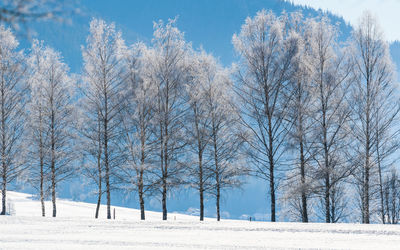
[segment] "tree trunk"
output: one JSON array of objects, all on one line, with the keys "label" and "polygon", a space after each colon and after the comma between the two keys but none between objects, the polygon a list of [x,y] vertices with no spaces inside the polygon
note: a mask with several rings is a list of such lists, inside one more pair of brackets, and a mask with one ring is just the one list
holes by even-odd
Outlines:
[{"label": "tree trunk", "polygon": [[203,221],[204,219],[204,194],[203,187],[199,187],[201,188],[200,193],[200,221]]},{"label": "tree trunk", "polygon": [[302,222],[303,222],[307,223],[308,221],[307,201],[305,186],[306,181],[305,180],[305,167],[304,152],[303,143],[301,139],[300,146],[300,159],[301,177],[301,181],[302,187],[301,191],[302,209],[302,214],[301,212],[302,218]]},{"label": "tree trunk", "polygon": [[368,224],[369,224],[369,176],[370,164],[369,160],[370,152],[370,147],[369,126],[369,109],[368,109],[366,114],[367,118],[366,123],[366,129],[367,133],[366,134],[365,155],[365,167],[364,171],[363,190],[363,199],[362,197],[363,204],[362,202],[363,208],[363,223]]},{"label": "tree trunk", "polygon": [[167,165],[165,157],[166,151],[165,153],[166,149],[164,147],[162,157],[163,155],[163,161],[164,167],[163,165],[162,182],[162,213],[163,211],[162,218],[163,220],[167,220],[167,207],[166,203],[167,197],[167,169],[166,165]]},{"label": "tree trunk", "polygon": [[[139,199],[141,214],[141,220],[145,220],[145,216],[144,195],[144,174],[145,162],[146,154],[145,156],[146,136],[146,126],[144,121],[144,117],[142,114],[141,118],[140,123],[140,129],[141,137],[140,135],[141,145],[141,167],[139,173],[139,186],[138,191]],[[143,114],[144,112],[141,113]]]},{"label": "tree trunk", "polygon": [[41,157],[40,162],[40,199],[41,203],[42,217],[45,217],[45,211],[44,194],[44,169],[43,157]]},{"label": "tree trunk", "polygon": [[[164,158],[164,172],[163,179],[162,202],[163,216],[163,220],[167,220],[167,203],[166,205],[167,199],[167,188],[168,168],[168,136],[169,138],[168,129],[168,125],[166,119],[164,125],[165,132],[164,141],[163,140],[164,144],[163,146],[164,148],[163,154]],[[166,107],[168,107],[168,100],[167,98]]]},{"label": "tree trunk", "polygon": [[[334,202],[334,200],[335,194],[333,190],[331,196],[332,201],[330,205],[331,209],[330,207],[330,222],[332,223],[336,223],[337,220],[335,210],[336,212],[336,206]],[[333,189],[334,191],[334,188]]]},{"label": "tree trunk", "polygon": [[[55,150],[54,135],[54,131],[52,131],[52,136],[51,149],[51,181],[52,199],[53,211],[52,216],[55,217],[56,217],[56,182],[55,163]],[[54,119],[53,115],[52,117],[52,121]],[[52,130],[53,130],[53,124],[52,126]]]},{"label": "tree trunk", "polygon": [[276,212],[275,195],[275,191],[274,174],[274,165],[271,161],[270,164],[270,170],[269,168],[270,174],[270,193],[271,211],[271,222],[275,222],[276,220]]},{"label": "tree trunk", "polygon": [[324,67],[324,63],[321,63],[320,68],[320,81],[319,85],[320,93],[321,108],[322,116],[322,120],[323,142],[323,148],[324,156],[323,154],[324,164],[324,169],[323,169],[325,180],[325,189],[324,193],[325,209],[325,223],[331,223],[330,206],[330,171],[329,158],[328,139],[328,135],[327,120],[326,122],[327,116],[327,104],[325,100],[324,89],[324,82],[323,77]]},{"label": "tree trunk", "polygon": [[7,175],[7,170],[8,172],[6,161],[6,150],[5,125],[5,120],[4,99],[4,91],[3,80],[2,82],[2,89],[1,93],[2,98],[1,100],[2,116],[2,120],[1,124],[2,128],[1,135],[2,133],[2,150],[1,154],[2,160],[2,168],[3,172],[2,177],[2,210],[1,215],[5,215],[6,213],[6,195]]},{"label": "tree trunk", "polygon": [[368,154],[369,156],[369,150],[367,150],[366,163],[365,171],[364,176],[364,181],[363,206],[363,223],[368,224],[369,224],[369,159]]},{"label": "tree trunk", "polygon": [[213,133],[213,137],[214,157],[215,171],[216,191],[216,203],[217,217],[217,221],[220,221],[220,191],[221,185],[220,187],[219,164],[218,154],[217,139],[217,131],[215,123],[213,118],[212,125]]},{"label": "tree trunk", "polygon": [[328,156],[329,157],[327,141],[327,134],[325,120],[325,112],[324,115],[323,119],[324,141],[324,168],[325,174],[324,172],[325,178],[325,193],[324,197],[325,203],[325,222],[330,224],[331,220],[330,209],[330,177],[329,160]]},{"label": "tree trunk", "polygon": [[274,154],[273,145],[274,147],[273,141],[272,122],[272,118],[270,114],[268,112],[267,116],[268,118],[268,129],[269,149],[268,154],[269,162],[270,192],[271,212],[271,222],[275,222],[276,220],[276,206],[275,189],[274,168]]},{"label": "tree trunk", "polygon": [[139,200],[140,204],[141,216],[141,220],[145,220],[145,214],[144,199],[143,188],[143,184],[140,184],[139,189]]},{"label": "tree trunk", "polygon": [[199,184],[200,202],[200,221],[203,221],[204,219],[204,187],[203,178],[203,174],[202,157],[200,152],[199,155]]},{"label": "tree trunk", "polygon": [[50,98],[50,104],[52,105],[51,118],[51,180],[52,198],[53,212],[52,216],[56,218],[56,169],[56,165],[55,167],[56,162],[55,157],[56,157],[55,152],[55,116],[53,108],[53,98]]},{"label": "tree trunk", "polygon": [[39,149],[40,169],[40,199],[41,203],[42,217],[45,217],[45,212],[44,193],[44,159],[43,146],[44,148],[43,142],[42,127],[42,110],[40,106],[39,111],[39,130],[40,128],[39,135]]},{"label": "tree trunk", "polygon": [[385,203],[386,211],[387,221],[390,225],[390,218],[389,203],[389,192],[387,184],[385,183]]},{"label": "tree trunk", "polygon": [[167,208],[166,204],[167,194],[167,188],[166,177],[163,177],[162,192],[162,202],[163,220],[167,220]]},{"label": "tree trunk", "polygon": [[110,183],[110,169],[109,162],[108,141],[108,104],[107,93],[105,90],[104,94],[105,98],[105,108],[104,115],[105,113],[104,122],[104,159],[105,169],[106,173],[105,173],[107,204],[107,219],[111,219],[111,204]]},{"label": "tree trunk", "polygon": [[325,194],[324,198],[325,204],[325,221],[326,223],[330,223],[331,222],[330,205],[330,191],[329,187],[330,183],[329,173],[326,173],[325,176]]},{"label": "tree trunk", "polygon": [[[139,186],[138,191],[139,199],[141,214],[141,220],[145,220],[145,215],[144,198],[144,191],[143,176],[144,172],[143,167],[140,171],[139,176]],[[142,167],[144,163],[144,158],[142,158]],[[142,155],[144,155],[143,153]]]},{"label": "tree trunk", "polygon": [[99,211],[101,203],[102,189],[102,177],[101,158],[102,151],[101,134],[101,123],[100,114],[98,114],[98,135],[97,139],[98,145],[97,160],[98,180],[98,198],[96,207],[95,218],[97,219],[99,215]]},{"label": "tree trunk", "polygon": [[5,173],[3,173],[2,180],[3,181],[2,186],[2,208],[1,215],[5,215],[6,213],[6,177]]},{"label": "tree trunk", "polygon": [[378,168],[379,176],[380,200],[380,208],[382,223],[385,224],[385,217],[384,204],[383,191],[383,187],[382,172],[380,158],[379,149],[377,149],[377,158]]},{"label": "tree trunk", "polygon": [[367,97],[366,103],[365,130],[366,138],[365,145],[365,167],[364,171],[363,190],[362,204],[363,208],[363,223],[368,224],[369,224],[369,177],[370,161],[369,163],[371,141],[370,134],[370,119],[371,105],[370,96],[371,92],[370,79],[370,70],[367,66],[366,85],[367,89],[366,93]]},{"label": "tree trunk", "polygon": [[54,159],[55,155],[54,148],[54,142],[52,142],[52,152],[51,169],[51,181],[52,199],[53,212],[52,215],[54,217],[56,217],[56,182],[55,177],[56,179],[55,168],[55,163]]},{"label": "tree trunk", "polygon": [[201,133],[199,127],[198,112],[196,103],[194,103],[193,106],[194,115],[195,119],[195,125],[197,141],[198,153],[198,165],[199,169],[198,170],[199,185],[199,189],[200,215],[200,221],[204,221],[204,192],[203,171],[203,163],[202,165],[203,150],[201,138]]},{"label": "tree trunk", "polygon": [[392,214],[392,224],[397,224],[397,215],[398,211],[396,205],[397,199],[398,199],[396,191],[396,181],[397,181],[393,175],[392,178],[391,182],[392,196]]},{"label": "tree trunk", "polygon": [[[217,194],[216,195],[216,201],[217,217],[217,221],[220,221],[220,184],[218,180],[216,189]],[[219,178],[218,174],[216,178]]]},{"label": "tree trunk", "polygon": [[162,213],[163,211],[162,218],[163,220],[167,220],[167,207],[166,203],[167,199],[167,165],[165,156],[166,152],[165,153],[166,149],[164,147],[164,152],[163,156],[164,156],[163,160],[164,166],[162,180]]},{"label": "tree trunk", "polygon": [[379,179],[379,185],[380,203],[380,208],[382,223],[385,224],[385,220],[384,203],[383,192],[383,188],[382,171],[381,164],[380,149],[379,151],[380,143],[379,145],[380,139],[379,128],[378,124],[379,120],[377,116],[376,123],[376,131],[377,129],[376,136],[376,146],[377,160]]},{"label": "tree trunk", "polygon": [[[363,186],[363,217],[363,223],[368,224],[369,224],[369,176],[370,164],[369,160],[370,154],[370,130],[369,109],[369,98],[367,101],[366,122],[366,134],[365,155],[365,164]],[[367,83],[367,92],[369,95],[369,83]]]},{"label": "tree trunk", "polygon": [[102,190],[101,189],[101,184],[99,184],[98,197],[98,198],[96,206],[95,218],[97,219],[99,215],[99,211],[101,203]]},{"label": "tree trunk", "polygon": [[106,175],[105,173],[106,181],[106,185],[107,211],[107,219],[111,219],[111,202],[110,185],[110,172],[108,160],[108,155],[107,150],[108,152],[107,145],[107,139],[105,139],[105,165]]},{"label": "tree trunk", "polygon": [[51,167],[52,173],[52,178],[51,176],[52,182],[52,198],[53,212],[52,216],[55,217],[56,217],[56,190],[55,173],[55,169],[52,163],[52,169]]}]

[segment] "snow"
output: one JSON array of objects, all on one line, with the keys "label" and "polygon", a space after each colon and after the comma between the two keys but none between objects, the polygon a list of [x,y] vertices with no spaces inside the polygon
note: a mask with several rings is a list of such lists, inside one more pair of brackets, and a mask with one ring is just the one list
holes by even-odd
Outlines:
[{"label": "snow", "polygon": [[[41,217],[40,201],[31,199],[29,194],[14,192],[8,192],[9,201],[13,210],[12,216],[0,216],[0,249],[168,249],[245,249],[286,248],[350,249],[397,249],[400,244],[400,227],[395,225],[328,224],[312,223],[307,224],[297,223],[284,223],[252,222],[240,220],[226,220],[219,222],[212,218],[206,218],[206,222],[199,222],[198,217],[180,214],[169,214],[169,221],[161,221],[161,213],[155,212],[146,212],[147,221],[140,221],[140,210],[116,207],[116,220],[105,220],[105,206],[101,207],[100,219],[94,219],[95,204],[71,201],[59,199],[57,204],[58,212],[58,218]],[[46,202],[46,211],[49,215],[51,211],[51,202]]]}]

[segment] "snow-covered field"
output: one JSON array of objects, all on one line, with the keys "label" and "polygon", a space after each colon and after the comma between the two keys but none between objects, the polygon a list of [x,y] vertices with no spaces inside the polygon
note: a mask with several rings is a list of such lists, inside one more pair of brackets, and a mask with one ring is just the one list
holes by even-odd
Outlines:
[{"label": "snow-covered field", "polygon": [[[169,214],[169,221],[162,221],[160,212],[147,212],[147,221],[139,221],[139,210],[116,207],[116,220],[101,219],[95,220],[93,216],[95,205],[87,203],[58,200],[58,218],[45,217],[40,217],[40,202],[31,200],[28,194],[8,192],[9,199],[13,205],[13,216],[0,216],[0,249],[262,249],[271,248],[275,249],[290,248],[297,249],[301,248],[334,249],[400,249],[400,226],[382,225],[336,224],[331,225],[312,223],[308,224],[255,222],[229,220],[218,222],[207,218],[205,222],[199,222],[197,217],[179,214]],[[47,213],[50,214],[51,203],[46,204]],[[104,217],[105,207],[102,208],[100,217]]]}]

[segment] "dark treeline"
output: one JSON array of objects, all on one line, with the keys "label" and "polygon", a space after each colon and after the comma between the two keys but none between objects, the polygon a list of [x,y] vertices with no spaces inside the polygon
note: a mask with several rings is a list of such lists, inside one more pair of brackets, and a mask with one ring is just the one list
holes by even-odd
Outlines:
[{"label": "dark treeline", "polygon": [[41,214],[46,215],[44,201],[51,196],[53,217],[57,215],[56,198],[58,184],[72,177],[90,179],[98,204],[93,214],[98,219],[101,201],[107,203],[107,218],[111,219],[111,195],[115,190],[137,196],[141,213],[141,220],[145,219],[145,201],[150,197],[158,197],[161,202],[163,220],[167,220],[167,199],[174,191],[184,187],[192,187],[199,195],[200,220],[204,220],[204,202],[210,197],[215,203],[217,221],[221,218],[221,198],[226,190],[240,187],[251,175],[264,180],[269,188],[266,196],[253,199],[269,199],[271,222],[284,217],[297,222],[322,221],[329,223],[355,221],[363,222],[397,223],[400,212],[400,187],[394,154],[398,148],[398,115],[400,108],[395,85],[395,68],[389,55],[389,48],[375,18],[366,12],[346,42],[339,41],[339,29],[325,16],[305,17],[299,12],[278,15],[264,10],[246,19],[240,31],[231,38],[239,60],[231,68],[223,67],[214,56],[201,49],[194,49],[176,26],[176,19],[154,23],[154,34],[150,44],[139,42],[127,46],[116,26],[94,18],[90,24],[90,33],[82,50],[83,62],[82,75],[72,75],[59,53],[40,41],[34,41],[30,51],[18,51],[18,42],[10,29],[0,26],[0,169],[2,189],[2,214],[6,214],[6,186],[18,179],[36,188],[42,205]]}]

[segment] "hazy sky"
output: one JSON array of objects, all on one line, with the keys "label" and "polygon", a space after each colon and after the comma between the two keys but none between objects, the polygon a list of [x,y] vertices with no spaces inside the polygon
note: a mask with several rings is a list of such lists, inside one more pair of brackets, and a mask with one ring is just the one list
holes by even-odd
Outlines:
[{"label": "hazy sky", "polygon": [[385,33],[386,38],[390,41],[396,40],[400,40],[400,30],[399,26],[400,20],[400,0],[291,0],[292,3],[306,5],[316,8],[320,8],[323,10],[328,10],[335,14],[341,15],[347,21],[352,25],[356,25],[361,14],[367,9],[377,16],[381,26]]}]

